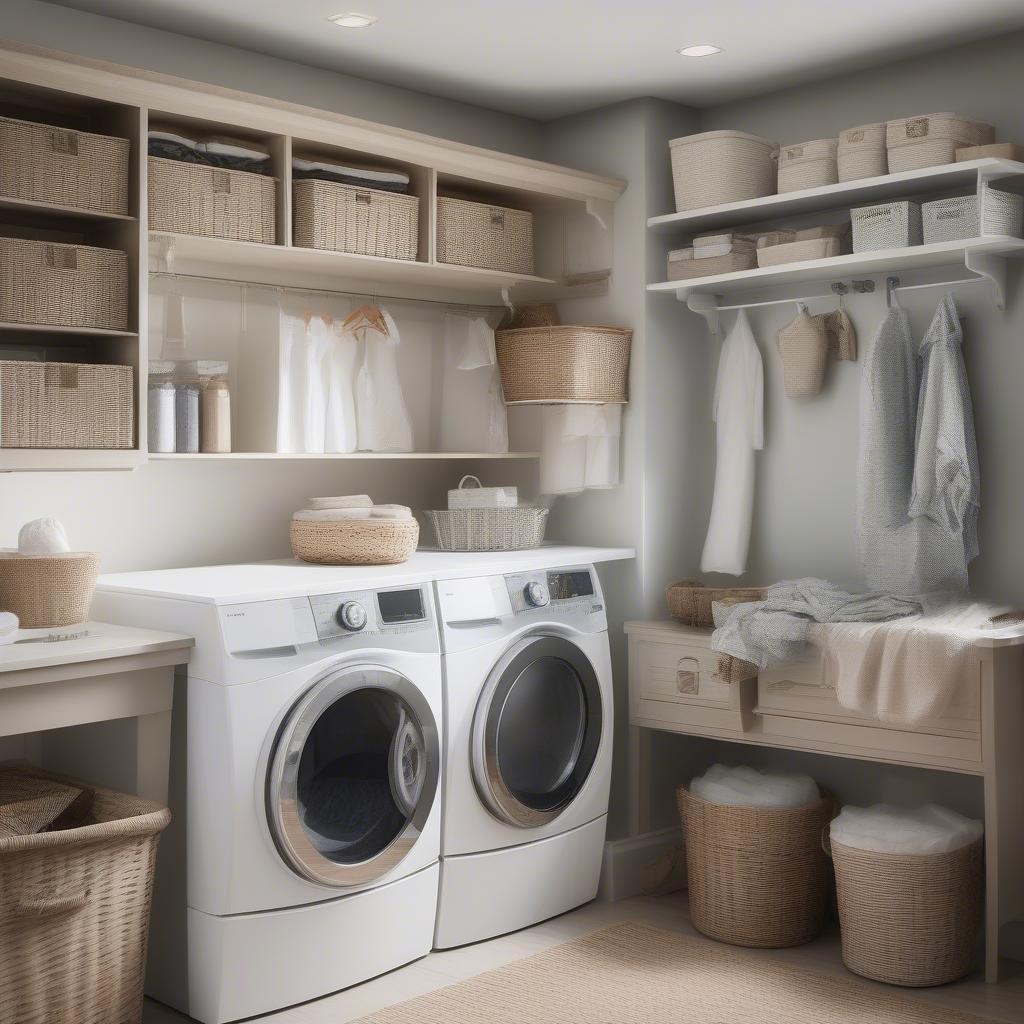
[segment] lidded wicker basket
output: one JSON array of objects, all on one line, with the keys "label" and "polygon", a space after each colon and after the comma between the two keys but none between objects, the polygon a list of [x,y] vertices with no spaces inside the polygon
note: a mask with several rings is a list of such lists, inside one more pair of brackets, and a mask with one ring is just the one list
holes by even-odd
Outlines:
[{"label": "lidded wicker basket", "polygon": [[405,562],[416,552],[419,536],[419,523],[415,520],[356,519],[332,521],[309,521],[292,519],[290,526],[290,542],[295,557],[308,562],[330,565],[385,565]]},{"label": "lidded wicker basket", "polygon": [[632,331],[624,328],[601,326],[577,326],[563,325],[501,330],[496,332],[496,349],[506,404],[533,403],[566,403],[623,404],[628,401],[628,373]]},{"label": "lidded wicker basket", "polygon": [[21,555],[14,552],[0,552],[0,609],[17,614],[21,628],[41,628],[66,626],[85,622],[88,618],[91,601],[98,577],[99,555],[94,552],[73,552],[36,556]]},{"label": "lidded wicker basket", "polygon": [[832,817],[833,802],[827,797],[801,807],[781,808],[730,806],[708,802],[690,794],[684,785],[676,790],[685,841],[691,918],[695,927],[707,936],[730,944],[763,948],[780,948],[803,944],[816,937],[824,923],[830,869],[821,846],[821,833]]}]

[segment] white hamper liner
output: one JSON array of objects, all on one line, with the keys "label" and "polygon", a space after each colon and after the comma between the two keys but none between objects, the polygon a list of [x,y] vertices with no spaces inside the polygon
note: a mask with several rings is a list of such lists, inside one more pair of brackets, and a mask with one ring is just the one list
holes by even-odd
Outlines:
[{"label": "white hamper liner", "polygon": [[698,134],[675,139],[670,142],[676,207],[677,212],[747,200],[775,194],[776,174],[775,156],[778,150],[777,143],[744,132],[728,130]]},{"label": "white hamper liner", "polygon": [[817,785],[810,776],[763,772],[746,766],[729,766],[718,763],[711,766],[703,775],[693,779],[689,788],[690,795],[711,803],[730,806],[785,808],[801,807],[819,800],[821,795]]},{"label": "white hamper liner", "polygon": [[891,203],[852,209],[851,216],[853,239],[853,252],[858,252],[914,246],[922,244],[922,217],[920,204],[906,201],[899,201]]},{"label": "white hamper liner", "polygon": [[885,122],[880,122],[858,126],[845,130],[839,135],[837,152],[838,174],[838,181],[843,182],[888,174],[887,144],[886,137],[887,126]]}]

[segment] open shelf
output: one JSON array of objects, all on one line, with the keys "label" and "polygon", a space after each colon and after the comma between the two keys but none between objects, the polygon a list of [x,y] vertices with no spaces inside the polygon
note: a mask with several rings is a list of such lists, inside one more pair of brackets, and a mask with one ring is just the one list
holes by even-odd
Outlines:
[{"label": "open shelf", "polygon": [[194,453],[160,453],[150,452],[149,459],[158,461],[285,461],[336,460],[523,460],[539,458],[539,453],[532,452],[487,453],[457,452],[365,452],[343,453],[290,453],[268,452]]},{"label": "open shelf", "polygon": [[41,219],[53,218],[64,221],[109,221],[137,223],[137,218],[131,215],[115,214],[92,210],[22,199],[0,195],[0,209],[3,213],[28,214]]},{"label": "open shelf", "polygon": [[136,449],[26,449],[0,448],[0,472],[47,471],[105,471],[132,470],[145,463],[147,454]]},{"label": "open shelf", "polygon": [[60,335],[77,335],[85,337],[103,337],[138,338],[137,332],[123,331],[109,329],[43,324],[27,324],[12,322],[0,321],[0,331],[7,332]]}]

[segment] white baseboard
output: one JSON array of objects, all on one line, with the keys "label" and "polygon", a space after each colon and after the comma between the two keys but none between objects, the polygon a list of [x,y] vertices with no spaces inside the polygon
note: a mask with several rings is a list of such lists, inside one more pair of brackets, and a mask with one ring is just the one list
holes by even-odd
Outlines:
[{"label": "white baseboard", "polygon": [[679,845],[681,841],[680,830],[677,826],[624,839],[605,842],[598,898],[607,901],[615,901],[639,895],[647,868],[665,852]]}]

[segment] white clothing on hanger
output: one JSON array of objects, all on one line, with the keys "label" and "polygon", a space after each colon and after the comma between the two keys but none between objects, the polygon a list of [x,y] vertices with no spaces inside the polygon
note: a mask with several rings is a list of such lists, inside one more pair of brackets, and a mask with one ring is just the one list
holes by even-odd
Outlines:
[{"label": "white clothing on hanger", "polygon": [[358,351],[358,341],[352,333],[344,329],[342,322],[337,320],[328,327],[328,342],[324,367],[326,376],[325,432],[324,451],[332,453],[339,452],[344,453],[357,451],[358,445],[355,394],[356,363]]},{"label": "white clothing on hanger", "polygon": [[305,323],[304,374],[305,407],[303,425],[303,451],[311,453],[325,452],[327,396],[327,364],[330,336],[328,327],[320,316],[307,318]]},{"label": "white clothing on hanger", "polygon": [[710,521],[701,562],[701,571],[740,575],[745,571],[752,520],[755,473],[754,452],[764,447],[763,386],[763,367],[761,355],[744,310],[740,310],[732,328],[722,344],[714,393],[713,418],[716,423],[716,473]]},{"label": "white clothing on hanger", "polygon": [[382,310],[389,334],[385,336],[371,329],[362,330],[363,359],[356,377],[356,408],[358,443],[359,449],[366,451],[392,451],[407,452],[413,450],[413,437],[411,423],[405,402],[398,373],[397,358],[400,336],[394,320],[388,312]]},{"label": "white clothing on hanger", "polygon": [[541,407],[542,426],[540,472],[540,493],[553,496],[579,493],[586,489],[607,489],[618,485],[622,405],[554,405]]},{"label": "white clothing on hanger", "polygon": [[440,432],[440,451],[478,451],[490,453],[504,453],[508,451],[508,430],[507,413],[502,396],[500,372],[496,359],[494,331],[485,317],[446,312],[444,319],[444,372]]},{"label": "white clothing on hanger", "polygon": [[279,371],[278,382],[277,451],[284,453],[299,453],[305,451],[306,391],[306,351],[308,343],[304,318],[287,314],[281,309],[279,319]]}]

